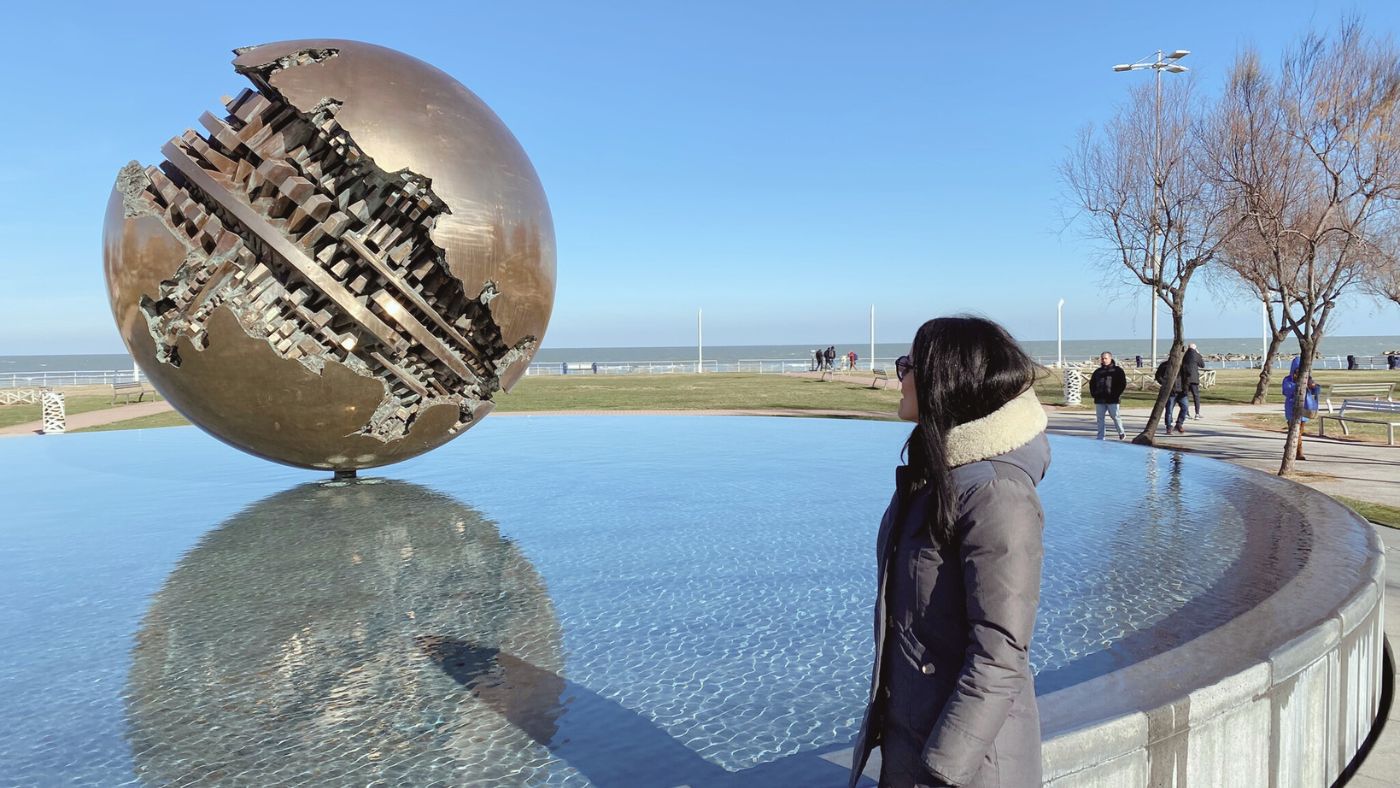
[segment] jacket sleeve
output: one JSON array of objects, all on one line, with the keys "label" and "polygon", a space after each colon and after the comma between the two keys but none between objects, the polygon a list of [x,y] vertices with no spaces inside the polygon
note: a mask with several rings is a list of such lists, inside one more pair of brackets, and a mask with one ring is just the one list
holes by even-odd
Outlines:
[{"label": "jacket sleeve", "polygon": [[1121,368],[1116,368],[1111,372],[1112,398],[1116,400],[1120,398],[1126,387],[1126,375]]},{"label": "jacket sleeve", "polygon": [[923,763],[935,777],[957,787],[969,781],[981,766],[988,749],[1005,722],[1015,700],[1029,680],[1028,651],[1039,600],[1042,557],[1043,510],[1033,486],[1016,480],[999,479],[989,482],[972,493],[957,524],[964,577],[969,643],[955,688],[924,744]]}]

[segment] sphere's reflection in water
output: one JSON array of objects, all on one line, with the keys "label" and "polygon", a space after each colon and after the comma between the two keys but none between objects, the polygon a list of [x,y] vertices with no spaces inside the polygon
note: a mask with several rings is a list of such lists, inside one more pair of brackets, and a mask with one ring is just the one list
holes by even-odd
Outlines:
[{"label": "sphere's reflection in water", "polygon": [[523,781],[555,760],[542,745],[555,737],[563,682],[560,630],[542,579],[517,547],[478,513],[447,497],[410,484],[390,482],[339,487],[304,485],[259,502],[209,534],[181,561],[153,602],[138,636],[126,694],[128,733],[139,776],[150,785],[239,778],[255,782],[421,783],[436,780]]}]

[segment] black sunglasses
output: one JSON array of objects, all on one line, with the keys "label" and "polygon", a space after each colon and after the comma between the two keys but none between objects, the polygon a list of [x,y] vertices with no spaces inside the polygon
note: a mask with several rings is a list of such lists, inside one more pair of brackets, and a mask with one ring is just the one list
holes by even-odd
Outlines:
[{"label": "black sunglasses", "polygon": [[908,355],[903,355],[895,360],[895,368],[897,380],[902,382],[904,378],[912,369],[912,361]]}]

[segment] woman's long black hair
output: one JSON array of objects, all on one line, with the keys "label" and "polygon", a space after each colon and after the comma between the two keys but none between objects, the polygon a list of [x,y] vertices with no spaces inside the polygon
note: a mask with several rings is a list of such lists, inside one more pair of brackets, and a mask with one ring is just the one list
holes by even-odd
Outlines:
[{"label": "woman's long black hair", "polygon": [[918,403],[918,421],[904,447],[910,490],[900,490],[905,500],[912,490],[927,488],[928,500],[926,525],[935,543],[950,544],[956,542],[954,528],[957,511],[947,459],[946,435],[952,427],[987,416],[1032,387],[1039,367],[999,324],[983,318],[964,315],[931,319],[917,331],[910,356]]}]

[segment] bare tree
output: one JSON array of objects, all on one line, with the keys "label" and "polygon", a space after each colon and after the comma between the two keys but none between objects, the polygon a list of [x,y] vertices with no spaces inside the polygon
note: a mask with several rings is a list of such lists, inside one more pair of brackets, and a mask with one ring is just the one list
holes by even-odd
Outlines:
[{"label": "bare tree", "polygon": [[[1075,219],[1082,222],[1085,234],[1100,247],[1099,265],[1148,286],[1169,310],[1172,321],[1172,345],[1166,361],[1168,380],[1178,376],[1185,347],[1183,315],[1187,289],[1194,275],[1213,260],[1231,236],[1231,222],[1238,222],[1238,214],[1224,201],[1217,181],[1207,176],[1199,150],[1198,109],[1191,81],[1169,88],[1158,110],[1154,91],[1144,85],[1130,91],[1129,99],[1102,131],[1087,129],[1060,169],[1075,210]],[[1150,419],[1133,442],[1151,444],[1171,388],[1165,385],[1159,392]]]},{"label": "bare tree", "polygon": [[[1271,291],[1269,287],[1270,256],[1267,249],[1260,249],[1257,234],[1235,231],[1223,246],[1218,265],[1213,267],[1218,281],[1224,279],[1225,291],[1238,295],[1248,294],[1262,305],[1268,329],[1268,340],[1251,404],[1265,404],[1271,377],[1273,363],[1284,340],[1290,332],[1271,300]],[[1218,134],[1219,127],[1206,124],[1203,128],[1205,135]],[[1208,156],[1212,145],[1208,139],[1204,144]],[[1210,123],[1218,123],[1221,117],[1218,113]],[[1231,226],[1238,227],[1238,221]]]},{"label": "bare tree", "polygon": [[[1306,381],[1337,301],[1369,279],[1383,247],[1384,229],[1392,225],[1400,193],[1400,57],[1392,44],[1367,37],[1358,22],[1349,21],[1331,38],[1310,33],[1286,52],[1277,74],[1268,74],[1254,51],[1238,57],[1204,146],[1248,240],[1237,242],[1252,249],[1262,285],[1279,307],[1281,322],[1298,340],[1301,356],[1299,376]],[[1298,386],[1279,474],[1290,472],[1298,445],[1306,386]]]},{"label": "bare tree", "polygon": [[1363,289],[1374,297],[1400,305],[1400,216],[1393,216],[1388,230],[1372,234],[1375,248],[1373,263],[1363,284]]}]

